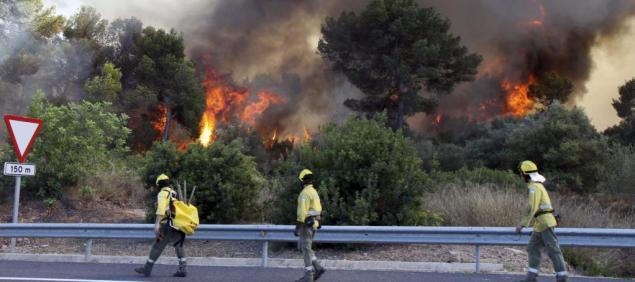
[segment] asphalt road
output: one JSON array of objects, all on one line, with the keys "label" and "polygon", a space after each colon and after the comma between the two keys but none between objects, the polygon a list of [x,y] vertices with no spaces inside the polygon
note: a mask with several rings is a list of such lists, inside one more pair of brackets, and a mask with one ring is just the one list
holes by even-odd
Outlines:
[{"label": "asphalt road", "polygon": [[[99,282],[112,281],[126,282],[131,281],[250,281],[293,281],[301,276],[302,269],[284,269],[245,267],[190,267],[188,278],[175,278],[170,275],[176,270],[176,266],[156,265],[152,277],[145,278],[133,272],[135,265],[121,264],[64,263],[51,263],[12,261],[0,261],[0,281],[65,281],[74,282],[95,281]],[[444,282],[483,281],[493,282],[504,281],[515,281],[522,276],[504,275],[450,274],[438,273],[392,272],[368,271],[341,271],[331,270],[326,273],[320,281],[358,281],[362,282],[375,281],[385,282],[394,281],[406,282],[413,281],[440,281]],[[634,280],[597,278],[574,278],[569,281],[583,281],[592,282],[609,281],[613,282]],[[555,281],[554,277],[543,277],[539,281]]]}]

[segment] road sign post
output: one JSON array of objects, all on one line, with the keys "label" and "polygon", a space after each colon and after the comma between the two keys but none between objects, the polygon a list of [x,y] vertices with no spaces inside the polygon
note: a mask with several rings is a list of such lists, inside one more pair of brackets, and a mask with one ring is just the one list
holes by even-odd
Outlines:
[{"label": "road sign post", "polygon": [[[4,163],[4,175],[10,175],[15,176],[14,201],[12,223],[18,223],[20,190],[21,182],[21,176],[35,176],[35,165],[31,164],[23,164],[41,128],[42,120],[25,117],[10,115],[5,115],[4,120],[12,141],[14,150],[18,159],[18,163]],[[10,251],[15,253],[16,239],[12,237]]]}]

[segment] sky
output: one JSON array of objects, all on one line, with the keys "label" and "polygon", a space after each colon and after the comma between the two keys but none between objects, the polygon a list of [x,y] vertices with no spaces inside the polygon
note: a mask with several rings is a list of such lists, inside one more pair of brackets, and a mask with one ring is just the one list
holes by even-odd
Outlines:
[{"label": "sky", "polygon": [[[635,77],[635,50],[635,28],[635,18],[629,22],[629,30],[615,40],[594,46],[592,50],[593,66],[590,79],[586,84],[587,92],[576,101],[576,105],[583,107],[594,125],[599,130],[604,130],[620,121],[611,105],[612,100],[618,97],[617,88],[631,78]],[[58,13],[67,17],[79,10],[82,5],[94,6],[103,17],[110,20],[120,18],[137,17],[145,24],[167,29],[179,25],[186,19],[182,18],[193,5],[206,0],[189,0],[183,1],[161,0],[113,0],[107,1],[101,0],[43,0],[46,6],[55,5]],[[216,1],[206,1],[213,5]]]}]

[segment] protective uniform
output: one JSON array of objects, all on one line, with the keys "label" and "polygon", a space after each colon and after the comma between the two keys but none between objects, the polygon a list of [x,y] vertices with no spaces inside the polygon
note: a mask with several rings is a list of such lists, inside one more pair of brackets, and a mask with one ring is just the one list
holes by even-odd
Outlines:
[{"label": "protective uniform", "polygon": [[[159,234],[152,246],[147,262],[143,267],[135,269],[135,271],[147,277],[151,275],[152,267],[161,254],[167,244],[173,244],[177,256],[179,261],[179,267],[177,271],[174,275],[176,277],[186,277],[187,275],[185,250],[184,252],[183,244],[185,239],[185,234],[171,227],[168,222],[169,218],[170,200],[172,198],[176,198],[176,192],[166,184],[160,191],[157,196],[157,206],[155,214],[159,228]],[[156,185],[160,186],[161,181],[166,181],[167,183],[168,177],[163,174],[156,179]]]},{"label": "protective uniform", "polygon": [[[312,184],[305,184],[301,192],[298,197],[297,203],[296,236],[299,236],[298,248],[302,251],[305,267],[305,275],[297,281],[306,281],[311,282],[320,278],[325,271],[323,267],[319,263],[312,248],[312,241],[316,231],[320,226],[320,217],[322,208],[319,196]],[[312,172],[305,169],[300,174],[299,178],[304,182],[308,177],[312,177]]]},{"label": "protective uniform", "polygon": [[547,192],[542,183],[546,180],[538,173],[538,167],[531,161],[523,161],[519,167],[522,174],[528,182],[528,213],[522,220],[519,227],[527,227],[533,221],[533,231],[527,248],[529,259],[529,264],[527,277],[523,281],[537,281],[538,272],[541,258],[541,248],[546,247],[549,256],[552,261],[554,269],[556,272],[557,281],[566,281],[568,274],[566,270],[566,266],[554,229],[557,225],[557,221],[553,214],[554,210]]}]

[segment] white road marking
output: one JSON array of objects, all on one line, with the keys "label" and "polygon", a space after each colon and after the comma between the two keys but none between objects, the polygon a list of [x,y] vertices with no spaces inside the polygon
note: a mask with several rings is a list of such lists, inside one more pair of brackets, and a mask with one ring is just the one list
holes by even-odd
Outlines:
[{"label": "white road marking", "polygon": [[19,281],[46,281],[67,282],[137,282],[135,281],[113,280],[101,280],[79,279],[74,279],[52,278],[37,278],[15,277],[0,277],[0,280]]}]

